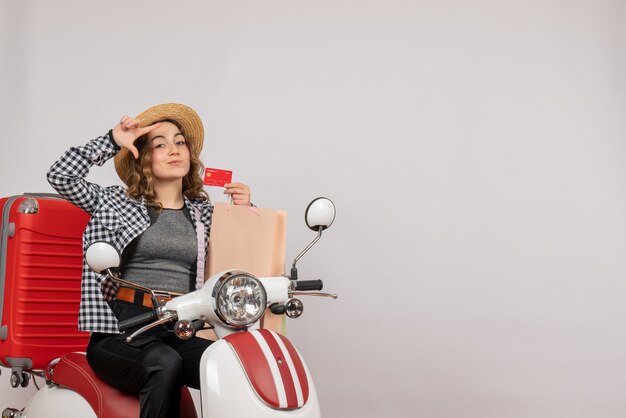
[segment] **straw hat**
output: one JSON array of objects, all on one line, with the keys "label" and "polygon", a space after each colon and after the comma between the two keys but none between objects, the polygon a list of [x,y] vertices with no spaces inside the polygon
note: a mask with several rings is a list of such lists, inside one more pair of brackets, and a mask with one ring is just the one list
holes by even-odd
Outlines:
[{"label": "straw hat", "polygon": [[[200,118],[196,112],[186,105],[174,103],[167,103],[154,106],[141,113],[136,117],[140,122],[141,127],[149,126],[157,122],[165,120],[172,120],[178,123],[184,136],[189,149],[195,156],[199,156],[202,149],[204,138],[204,129]],[[132,161],[134,157],[128,149],[122,148],[114,158],[116,172],[121,179],[125,182],[132,169]]]}]

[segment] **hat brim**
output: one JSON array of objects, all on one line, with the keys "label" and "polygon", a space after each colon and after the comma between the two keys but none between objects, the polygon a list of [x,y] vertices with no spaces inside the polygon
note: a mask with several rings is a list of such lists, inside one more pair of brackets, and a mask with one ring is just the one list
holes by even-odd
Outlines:
[{"label": "hat brim", "polygon": [[[167,103],[154,106],[139,114],[136,118],[140,123],[140,127],[145,127],[150,126],[157,122],[165,120],[171,120],[176,122],[179,126],[184,136],[188,147],[191,153],[199,158],[203,145],[204,137],[204,129],[200,118],[194,110],[186,105],[174,103]],[[134,157],[128,149],[122,148],[119,153],[114,158],[115,168],[118,175],[125,183],[132,169],[132,160]]]}]

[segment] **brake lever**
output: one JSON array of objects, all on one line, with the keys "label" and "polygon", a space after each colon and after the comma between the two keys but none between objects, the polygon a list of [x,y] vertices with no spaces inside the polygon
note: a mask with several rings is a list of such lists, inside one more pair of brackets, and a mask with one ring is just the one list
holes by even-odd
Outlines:
[{"label": "brake lever", "polygon": [[165,324],[172,321],[177,318],[169,312],[165,312],[163,317],[154,322],[148,324],[137,330],[132,334],[126,338],[126,342],[130,343],[136,336],[140,334],[157,326]]},{"label": "brake lever", "polygon": [[333,294],[322,292],[301,291],[293,291],[288,294],[292,295],[311,296],[325,297],[329,297],[335,299],[339,298],[337,294]]}]

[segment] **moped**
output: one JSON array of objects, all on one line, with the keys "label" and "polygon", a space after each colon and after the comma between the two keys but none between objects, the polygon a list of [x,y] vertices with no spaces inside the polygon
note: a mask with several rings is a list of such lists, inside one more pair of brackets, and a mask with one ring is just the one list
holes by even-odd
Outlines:
[{"label": "moped", "polygon": [[[86,251],[87,264],[95,271],[108,274],[121,285],[137,288],[149,294],[156,308],[142,315],[119,322],[120,331],[128,333],[127,341],[157,326],[169,323],[178,338],[190,339],[198,329],[212,328],[219,339],[202,354],[200,369],[200,411],[203,418],[283,417],[306,418],[320,417],[319,402],[310,371],[298,351],[286,337],[270,330],[260,329],[259,322],[266,309],[295,319],[303,313],[303,303],[294,296],[306,295],[338,298],[335,294],[321,293],[323,284],[321,280],[298,280],[297,261],[321,238],[322,232],[334,222],[336,206],[327,198],[317,198],[310,203],[305,212],[305,219],[309,228],[317,232],[316,238],[294,259],[290,274],[277,277],[257,277],[243,270],[225,270],[210,277],[200,289],[162,303],[159,294],[126,281],[117,275],[116,270],[120,262],[120,256],[110,244],[101,242],[92,244]],[[87,363],[84,353],[73,352],[51,361],[45,371],[31,373],[45,378],[46,384],[37,391],[22,410],[6,407],[1,418],[121,418],[138,416],[138,400],[133,396],[116,390],[97,378]],[[197,417],[196,410],[188,391],[184,388],[181,407],[181,417]]]}]

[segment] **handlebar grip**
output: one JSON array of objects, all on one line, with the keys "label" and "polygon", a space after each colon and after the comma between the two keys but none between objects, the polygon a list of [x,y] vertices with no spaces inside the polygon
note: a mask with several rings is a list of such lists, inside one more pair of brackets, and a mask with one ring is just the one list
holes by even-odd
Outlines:
[{"label": "handlebar grip", "polygon": [[282,304],[275,303],[270,306],[270,310],[273,314],[278,315],[283,315],[285,312],[285,306],[286,305]]},{"label": "handlebar grip", "polygon": [[204,321],[199,320],[195,320],[191,322],[193,326],[196,331],[200,331],[200,330],[204,329],[204,325],[205,325]]},{"label": "handlebar grip", "polygon": [[323,287],[323,283],[322,280],[297,280],[295,286],[295,290],[302,291],[321,291]]},{"label": "handlebar grip", "polygon": [[131,328],[148,323],[154,321],[158,319],[156,312],[153,310],[148,311],[142,314],[119,322],[118,326],[120,331],[125,331]]}]

